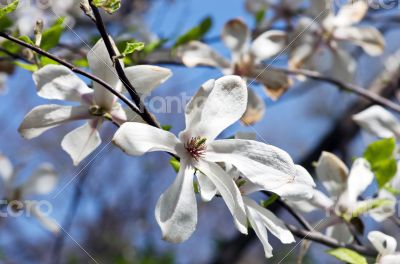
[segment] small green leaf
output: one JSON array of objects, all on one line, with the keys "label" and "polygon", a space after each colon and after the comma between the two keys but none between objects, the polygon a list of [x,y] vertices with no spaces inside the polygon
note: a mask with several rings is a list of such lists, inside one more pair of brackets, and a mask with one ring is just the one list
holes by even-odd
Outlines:
[{"label": "small green leaf", "polygon": [[369,145],[364,153],[364,156],[369,162],[371,164],[372,170],[375,173],[379,188],[383,188],[395,175],[397,171],[397,163],[394,154],[395,148],[396,146],[394,137],[389,139],[383,139],[375,142]]},{"label": "small green leaf", "polygon": [[368,264],[366,258],[354,251],[346,248],[336,248],[338,249],[334,249],[326,251],[326,253],[327,253],[342,261],[346,263],[353,264]]},{"label": "small green leaf", "polygon": [[118,10],[121,6],[121,0],[93,0],[93,3],[96,7],[101,8],[105,11],[110,14],[112,14]]},{"label": "small green leaf", "polygon": [[171,158],[169,162],[170,162],[171,165],[176,172],[178,172],[180,168],[180,162],[175,158]]},{"label": "small green leaf", "polygon": [[400,189],[397,189],[389,185],[387,185],[383,188],[388,191],[394,195],[396,195],[394,196],[400,195]]},{"label": "small green leaf", "polygon": [[25,63],[18,61],[14,61],[15,65],[16,65],[24,69],[29,71],[34,72],[38,70],[38,66],[35,64],[31,64]]},{"label": "small green leaf", "polygon": [[81,58],[83,59],[78,59],[73,61],[73,64],[79,67],[83,67],[84,68],[89,67],[89,66],[88,62],[86,58]]},{"label": "small green leaf", "polygon": [[122,55],[126,56],[135,52],[136,51],[140,51],[144,49],[145,45],[143,42],[127,42],[126,45],[125,49],[122,54]]},{"label": "small green leaf", "polygon": [[143,51],[145,54],[149,54],[153,52],[153,51],[162,47],[168,40],[169,39],[159,39],[161,40],[154,41],[147,44],[146,45],[143,50]]},{"label": "small green leaf", "polygon": [[385,206],[391,206],[394,202],[388,199],[373,199],[371,200],[366,200],[362,202],[360,202],[358,206],[356,208],[352,213],[352,217],[358,217],[365,213],[377,208]]},{"label": "small green leaf", "polygon": [[7,16],[4,16],[0,18],[0,30],[2,31],[12,26],[13,25],[13,21]]},{"label": "small green leaf", "polygon": [[254,17],[257,25],[258,25],[264,20],[265,16],[265,10],[259,10],[255,15]]},{"label": "small green leaf", "polygon": [[187,43],[193,40],[198,40],[204,37],[205,34],[210,30],[212,25],[212,21],[211,17],[207,17],[201,21],[199,25],[191,29],[179,37],[174,45],[174,48]]},{"label": "small green leaf", "polygon": [[19,2],[19,0],[14,0],[13,2],[9,4],[4,7],[0,8],[0,18],[1,18],[10,13],[14,11],[15,11],[18,6]]},{"label": "small green leaf", "polygon": [[47,57],[43,56],[41,56],[40,61],[42,67],[46,65],[53,64],[59,64],[59,63]]},{"label": "small green leaf", "polygon": [[172,127],[171,125],[162,125],[162,129],[166,131],[170,131]]},{"label": "small green leaf", "polygon": [[261,201],[261,205],[265,208],[269,207],[271,205],[277,200],[279,199],[279,196],[277,194],[273,193],[267,200],[263,201]]},{"label": "small green leaf", "polygon": [[45,50],[48,50],[58,45],[59,42],[62,34],[64,31],[64,17],[58,19],[57,20],[51,27],[44,31],[43,30],[42,37],[41,45],[40,47]]}]

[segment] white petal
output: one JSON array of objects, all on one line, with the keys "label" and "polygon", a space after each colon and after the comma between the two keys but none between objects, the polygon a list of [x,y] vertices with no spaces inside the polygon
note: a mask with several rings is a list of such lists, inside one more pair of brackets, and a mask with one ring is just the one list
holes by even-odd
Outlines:
[{"label": "white petal", "polygon": [[153,90],[172,76],[171,70],[162,67],[149,65],[136,65],[138,66],[133,66],[125,68],[125,72],[128,78],[133,86],[140,95],[145,95],[150,94]]},{"label": "white petal", "polygon": [[216,52],[216,51],[206,44],[202,43],[198,41],[192,41],[187,44],[180,46],[177,51],[177,56],[181,58],[184,64],[188,67],[193,67],[201,65],[215,67],[223,69],[230,67],[229,63]]},{"label": "white petal", "polygon": [[304,213],[308,213],[319,209],[328,212],[330,211],[334,204],[334,202],[328,197],[323,193],[316,189],[314,189],[310,191],[312,194],[312,198],[307,200],[294,200],[296,199],[287,200],[287,203],[295,209],[299,211]]},{"label": "white petal", "polygon": [[356,202],[359,195],[367,189],[367,188],[372,182],[374,178],[374,175],[371,169],[370,165],[368,161],[362,158],[357,158],[354,162],[349,175],[347,183],[347,189],[349,196],[351,202]]},{"label": "white petal", "polygon": [[382,256],[379,260],[379,264],[399,264],[400,253],[397,253],[392,255],[388,255]]},{"label": "white petal", "polygon": [[254,140],[256,140],[256,135],[257,137],[256,133],[250,132],[240,132],[240,131],[236,133],[234,137],[236,139]]},{"label": "white petal", "polygon": [[246,206],[246,214],[247,212],[249,222],[251,226],[260,240],[262,244],[264,249],[264,253],[266,258],[269,258],[273,256],[272,251],[273,249],[271,245],[269,244],[268,239],[268,234],[261,217],[256,211]]},{"label": "white petal", "polygon": [[343,243],[350,243],[354,240],[353,236],[346,223],[341,223],[339,224],[338,224],[328,227],[326,231],[327,236],[331,237]]},{"label": "white petal", "polygon": [[87,122],[85,125],[84,125],[72,131],[66,135],[63,139],[61,143],[63,150],[67,152],[71,157],[75,166],[77,165],[84,159],[89,155],[101,144],[101,140],[100,135],[98,129],[100,126],[102,121],[98,119]]},{"label": "white petal", "polygon": [[318,22],[319,21],[325,17],[326,15],[330,13],[331,12],[327,12],[331,9],[332,5],[332,4],[330,1],[324,0],[310,0],[310,8],[309,12],[312,17],[317,17]]},{"label": "white petal", "polygon": [[217,193],[217,189],[215,185],[210,180],[207,176],[200,172],[198,172],[197,175],[198,182],[200,189],[200,194],[203,201],[206,202],[211,201],[213,198]]},{"label": "white petal", "polygon": [[181,166],[177,176],[173,183],[160,197],[156,206],[155,214],[157,222],[161,228],[163,239],[169,242],[176,243],[182,242],[188,239],[195,230],[197,223],[197,206],[195,194],[193,187],[193,175],[194,171],[193,167],[189,166],[185,160],[181,160]]},{"label": "white petal", "polygon": [[355,24],[359,22],[363,19],[366,14],[368,10],[368,5],[366,2],[362,1],[355,1],[357,2],[352,2],[341,7],[338,13],[335,17],[333,21],[333,25],[337,27],[344,27],[349,26]]},{"label": "white petal", "polygon": [[[208,146],[205,158],[210,161],[217,162],[225,162],[234,165],[248,180],[257,185],[263,190],[274,192],[282,196],[299,196],[310,197],[309,188],[313,187],[296,181],[299,171],[288,154],[282,150],[273,146],[250,140],[229,139],[227,140],[218,140],[211,143]],[[294,189],[289,185],[294,184]]]},{"label": "white petal", "polygon": [[140,123],[132,122],[127,122],[122,125],[114,135],[113,142],[126,153],[133,156],[138,156],[142,155],[147,152],[158,151],[164,151],[176,154],[176,148],[180,141],[171,133],[167,131],[153,127],[149,125]]},{"label": "white petal", "polygon": [[[119,78],[115,69],[114,64],[110,57],[104,42],[101,38],[96,44],[89,52],[87,56],[88,62],[93,74],[103,80],[110,85],[115,89],[119,91],[121,90],[121,83],[119,82]],[[111,109],[116,99],[114,95],[103,87],[103,86],[95,82],[93,83],[94,93],[94,97],[96,104],[107,110]],[[115,45],[112,39],[110,38],[111,41],[115,47]]]},{"label": "white petal", "polygon": [[[115,103],[112,109],[109,113],[111,116],[113,121],[121,125],[125,122],[128,121],[128,118],[126,113],[125,111],[119,103]],[[133,119],[131,119],[133,118],[129,119],[131,121],[135,120],[137,118]],[[135,114],[139,119],[139,116]]]},{"label": "white petal", "polygon": [[260,62],[264,60],[272,57],[276,55],[282,51],[286,47],[287,36],[285,32],[277,30],[271,30],[265,32],[259,36],[252,42],[250,50],[252,54],[256,57],[257,61]]},{"label": "white petal", "polygon": [[337,197],[345,190],[349,171],[347,167],[338,157],[331,153],[327,152],[323,152],[320,157],[316,166],[316,173],[318,178],[322,183],[325,188],[333,197]]},{"label": "white petal", "polygon": [[291,84],[291,81],[287,74],[271,69],[265,68],[261,68],[257,67],[252,69],[247,77],[255,80],[259,83],[263,85],[266,93],[271,99],[276,100],[286,92]]},{"label": "white petal", "polygon": [[57,221],[40,211],[40,208],[38,208],[38,203],[34,202],[30,202],[25,204],[27,210],[29,214],[37,218],[37,219],[42,225],[44,227],[51,232],[55,234],[58,234],[61,230],[61,228]]},{"label": "white petal", "polygon": [[73,101],[82,101],[82,96],[93,93],[93,90],[88,87],[83,81],[74,74],[71,70],[64,66],[51,64],[45,66],[39,70],[33,73],[33,78],[35,83],[37,87],[38,95],[42,97],[47,99],[51,99]]},{"label": "white petal", "polygon": [[86,106],[79,106],[75,107],[71,106],[51,105],[41,105],[31,110],[25,117],[23,121],[18,130],[21,135],[25,138],[30,139],[34,138],[40,135],[46,131],[63,123],[64,123],[76,120],[87,119],[92,118]]},{"label": "white petal", "polygon": [[376,198],[377,199],[384,199],[388,201],[388,204],[386,204],[377,208],[373,209],[368,212],[369,216],[377,222],[381,222],[385,220],[396,213],[396,203],[397,201],[395,196],[391,193],[383,189],[380,189]]},{"label": "white petal", "polygon": [[221,167],[214,163],[202,160],[199,160],[197,168],[202,172],[209,177],[209,179],[216,187],[218,191],[221,195],[226,204],[230,211],[234,219],[236,226],[241,233],[247,234],[247,218],[245,212],[244,204],[239,190],[233,180]]},{"label": "white petal", "polygon": [[195,124],[201,120],[202,109],[204,108],[204,104],[215,85],[215,81],[214,79],[210,79],[202,85],[186,106],[185,111],[185,119],[186,127],[191,127]]},{"label": "white petal", "polygon": [[45,163],[40,166],[27,181],[23,184],[22,189],[23,194],[26,195],[40,194],[42,195],[50,193],[55,187],[58,181],[57,173],[54,168],[51,164]]},{"label": "white petal", "polygon": [[243,51],[245,51],[250,40],[250,33],[248,28],[246,24],[242,20],[238,19],[232,19],[225,24],[223,30],[222,35],[222,39],[225,44],[232,52],[234,59],[238,58]]},{"label": "white petal", "polygon": [[0,155],[0,176],[5,184],[8,184],[13,177],[14,171],[13,166],[10,160],[5,156],[1,154]]},{"label": "white petal", "polygon": [[191,122],[189,127],[187,123],[186,129],[182,134],[184,141],[188,140],[192,137],[198,136],[207,138],[210,141],[216,137],[225,129],[240,119],[245,111],[247,104],[247,91],[246,84],[239,76],[225,76],[215,81],[215,85],[207,99],[197,111],[201,112],[196,114],[198,115],[197,122]]},{"label": "white petal", "polygon": [[378,137],[385,138],[390,138],[394,136],[400,139],[400,123],[395,116],[388,111],[382,107],[377,105],[374,105],[363,111],[353,116],[353,120],[366,131]]},{"label": "white petal", "polygon": [[372,231],[368,233],[368,238],[375,248],[380,254],[385,255],[393,254],[396,250],[397,244],[396,240],[392,237],[385,234],[379,231]]},{"label": "white petal", "polygon": [[263,101],[259,96],[254,93],[252,89],[248,88],[248,100],[247,107],[245,112],[241,118],[242,123],[245,125],[251,125],[259,121],[264,117],[265,109],[265,105]]},{"label": "white petal", "polygon": [[332,53],[332,65],[330,70],[331,72],[331,77],[344,82],[349,82],[349,83],[353,82],[354,74],[356,70],[357,64],[353,57],[346,51],[342,49],[338,49],[333,55]]},{"label": "white petal", "polygon": [[276,237],[283,243],[286,244],[296,242],[292,234],[285,225],[285,223],[272,213],[272,212],[256,203],[256,202],[246,197],[244,197],[245,204],[248,209],[256,211],[260,216],[266,228]]},{"label": "white petal", "polygon": [[376,56],[380,55],[384,52],[385,44],[385,40],[383,36],[376,28],[372,27],[361,27],[363,28],[355,27],[348,27],[344,28],[340,28],[334,32],[334,36],[339,39],[347,40],[351,41],[355,44],[360,46],[368,54],[372,56]]}]

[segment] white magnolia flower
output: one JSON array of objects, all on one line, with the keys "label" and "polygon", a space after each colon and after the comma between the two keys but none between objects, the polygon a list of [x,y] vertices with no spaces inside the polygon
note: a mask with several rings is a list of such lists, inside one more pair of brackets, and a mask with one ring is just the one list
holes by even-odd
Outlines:
[{"label": "white magnolia flower", "polygon": [[398,141],[400,138],[400,123],[396,117],[391,113],[387,110],[381,106],[377,105],[373,105],[365,110],[353,116],[353,119],[361,128],[375,136],[382,138],[390,138],[395,137]]},{"label": "white magnolia flower", "polygon": [[368,238],[374,247],[378,252],[379,254],[376,260],[376,264],[399,264],[400,262],[400,252],[396,252],[397,243],[396,239],[383,233],[379,231],[372,231],[368,233]]},{"label": "white magnolia flower", "polygon": [[240,232],[247,234],[247,219],[245,206],[240,192],[233,179],[218,163],[232,164],[250,181],[265,190],[272,191],[282,196],[296,196],[302,190],[290,188],[286,189],[285,185],[294,181],[296,173],[296,168],[287,153],[274,147],[251,140],[239,140],[235,139],[219,140],[214,140],[222,131],[241,118],[246,108],[247,102],[247,90],[245,82],[239,76],[227,76],[219,79],[206,82],[188,104],[185,111],[186,129],[180,133],[178,137],[169,132],[140,123],[127,122],[121,126],[114,136],[114,143],[129,155],[140,156],[147,152],[158,151],[164,151],[177,155],[180,159],[180,169],[174,182],[161,196],[157,203],[155,215],[165,240],[177,243],[188,239],[195,229],[197,222],[197,212],[196,199],[193,184],[193,176],[196,170],[200,171],[197,176],[202,196],[205,200],[210,200],[216,192],[219,192],[234,218],[235,223]]},{"label": "white magnolia flower", "polygon": [[239,19],[234,19],[227,22],[224,27],[222,34],[222,39],[226,46],[231,52],[231,63],[222,57],[211,47],[199,41],[194,41],[182,46],[178,49],[178,56],[180,56],[184,64],[189,67],[193,67],[199,65],[204,65],[218,68],[226,75],[235,74],[247,79],[255,80],[263,85],[266,91],[271,98],[276,99],[284,93],[288,88],[290,84],[286,74],[261,66],[261,62],[278,54],[284,49],[287,37],[285,32],[276,30],[267,31],[262,34],[251,42],[251,34],[245,23]]},{"label": "white magnolia flower", "polygon": [[358,198],[367,188],[372,182],[374,178],[374,174],[371,170],[369,163],[365,159],[361,158],[356,159],[353,164],[351,170],[334,154],[327,152],[323,152],[317,163],[316,172],[318,178],[328,193],[329,197],[322,192],[315,189],[313,197],[309,201],[293,202],[288,202],[301,211],[306,212],[322,209],[331,216],[329,221],[332,225],[327,228],[327,234],[342,242],[351,242],[353,237],[346,223],[351,218],[367,212],[371,214],[379,215],[376,219],[384,219],[392,214],[379,214],[378,211],[371,211],[373,203],[385,199],[383,205],[389,204],[394,207],[393,201],[382,197],[361,201]]},{"label": "white magnolia flower", "polygon": [[[33,78],[37,87],[38,96],[48,99],[79,102],[79,106],[60,105],[52,104],[39,106],[30,111],[25,117],[19,128],[21,135],[28,139],[35,138],[50,129],[61,124],[78,120],[88,120],[84,125],[67,134],[62,141],[61,146],[72,158],[74,165],[78,164],[101,144],[99,130],[104,120],[110,119],[120,125],[127,120],[126,113],[117,101],[117,97],[97,83],[93,83],[93,89],[90,88],[68,68],[58,65],[48,65],[33,74]],[[171,76],[171,70],[164,68],[147,65],[140,65],[125,68],[125,73],[139,94],[148,94]],[[122,85],[114,68],[113,63],[109,56],[104,41],[100,40],[88,54],[89,65],[94,75],[102,79],[118,91],[122,91]]]},{"label": "white magnolia flower", "polygon": [[56,221],[40,210],[40,203],[36,200],[32,200],[32,196],[49,194],[55,187],[58,181],[57,175],[52,165],[47,163],[40,165],[24,183],[17,185],[16,178],[16,173],[10,160],[4,156],[0,154],[0,175],[3,185],[3,199],[7,200],[10,206],[15,205],[12,209],[17,211],[21,210],[25,210],[29,216],[35,217],[45,228],[54,233],[59,233],[60,228]]},{"label": "white magnolia flower", "polygon": [[[312,5],[312,12],[316,17],[300,19],[297,27],[292,36],[294,43],[293,48],[290,53],[289,65],[292,69],[305,68],[318,71],[324,73],[330,73],[332,77],[346,81],[351,82],[356,68],[356,62],[348,52],[340,46],[343,42],[348,42],[361,47],[368,54],[372,56],[377,56],[383,53],[385,45],[385,41],[382,35],[376,28],[368,26],[359,27],[355,25],[361,21],[367,13],[368,5],[365,1],[358,1],[353,3],[349,3],[341,7],[335,15],[331,9],[327,9],[325,4],[316,4]],[[315,1],[323,2],[319,0]]]}]

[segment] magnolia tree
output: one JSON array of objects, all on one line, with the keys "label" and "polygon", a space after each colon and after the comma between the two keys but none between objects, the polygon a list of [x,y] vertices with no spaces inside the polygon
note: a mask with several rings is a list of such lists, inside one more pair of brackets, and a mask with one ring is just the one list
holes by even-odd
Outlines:
[{"label": "magnolia tree", "polygon": [[[83,245],[69,232],[84,190],[85,179],[95,175],[81,172],[89,165],[93,170],[96,158],[111,144],[136,160],[145,161],[152,158],[151,152],[164,152],[176,174],[166,189],[158,187],[160,195],[156,203],[144,198],[141,207],[153,210],[158,229],[152,228],[158,239],[174,244],[186,242],[205,218],[198,216],[202,209],[198,204],[218,203],[232,216],[232,223],[212,218],[221,231],[233,225],[242,235],[230,241],[221,242],[221,247],[214,252],[214,263],[235,263],[240,260],[245,246],[256,237],[263,249],[264,262],[278,254],[273,262],[301,263],[306,258],[316,263],[334,260],[346,263],[400,263],[400,253],[396,253],[397,230],[400,226],[396,203],[400,190],[397,142],[400,137],[399,104],[394,100],[398,86],[400,65],[396,46],[385,56],[385,33],[396,20],[388,21],[379,16],[395,6],[371,1],[294,1],[246,0],[242,4],[253,23],[229,13],[229,8],[224,10],[224,17],[231,17],[219,30],[208,17],[179,36],[159,36],[146,28],[146,14],[150,1],[90,0],[74,1],[52,1],[44,6],[42,2],[11,0],[1,5],[0,12],[1,93],[5,97],[22,89],[33,89],[42,100],[24,115],[15,133],[24,138],[24,148],[34,149],[33,142],[50,134],[49,130],[62,131],[61,148],[70,158],[59,163],[66,167],[78,166],[80,170],[75,176],[59,182],[57,165],[32,161],[26,165],[3,149],[0,158],[0,175],[2,179],[1,221],[12,222],[16,217],[35,218],[52,236],[53,250],[47,250],[35,261],[54,263],[74,263],[63,250],[65,240],[73,240],[86,257],[78,262],[148,263],[171,262],[171,258],[159,258],[155,249],[143,257],[122,255],[118,259],[100,258],[91,249],[91,241]],[[317,147],[299,161],[293,159],[287,150],[266,143],[258,125],[264,123],[268,106],[283,102],[301,85],[318,86],[315,81],[328,83],[330,88],[347,91],[344,97],[352,98],[350,105],[338,118],[331,131]],[[168,123],[161,123],[149,103],[156,88],[170,82],[177,67],[188,68],[187,73],[202,67],[217,69],[215,79],[201,78],[202,85],[185,101],[183,114],[176,113],[172,119],[181,119],[185,125],[181,132]],[[357,85],[356,70],[364,66],[359,57],[364,57],[393,58],[379,71],[373,84]],[[46,198],[56,188],[57,196],[78,177],[65,221],[56,216],[56,205]],[[129,171],[138,171],[141,163],[136,162],[122,165],[110,164],[114,181],[125,165]],[[32,77],[35,87],[19,87],[13,78],[20,73]],[[30,176],[19,176],[21,168],[36,166]],[[5,263],[15,263],[12,252],[3,251]],[[350,145],[359,130],[363,136],[358,147]],[[221,31],[221,36],[211,38],[207,35],[211,29]],[[44,151],[58,151],[59,145],[49,143]],[[115,184],[108,184],[106,191],[120,192]],[[80,124],[65,131],[60,128],[68,123]],[[138,196],[146,197],[150,191],[144,188]],[[337,107],[349,106],[348,101],[335,103]],[[356,148],[354,156],[349,158],[346,152]],[[215,49],[215,42],[221,42],[226,47]],[[128,253],[135,250],[132,244],[128,244]],[[189,263],[203,262],[188,257]],[[134,221],[136,215],[132,215],[125,221]],[[79,41],[69,41],[74,34]],[[109,155],[123,155],[115,150]],[[304,128],[289,132],[291,136]],[[257,93],[259,85],[265,93]],[[283,254],[281,244],[287,244]]]}]

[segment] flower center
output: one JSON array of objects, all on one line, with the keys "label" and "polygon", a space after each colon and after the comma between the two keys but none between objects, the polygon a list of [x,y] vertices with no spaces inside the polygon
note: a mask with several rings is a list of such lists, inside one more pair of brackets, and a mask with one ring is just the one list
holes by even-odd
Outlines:
[{"label": "flower center", "polygon": [[197,162],[199,158],[203,156],[206,150],[206,138],[198,137],[192,137],[184,146],[185,148],[192,157],[193,157]]}]

